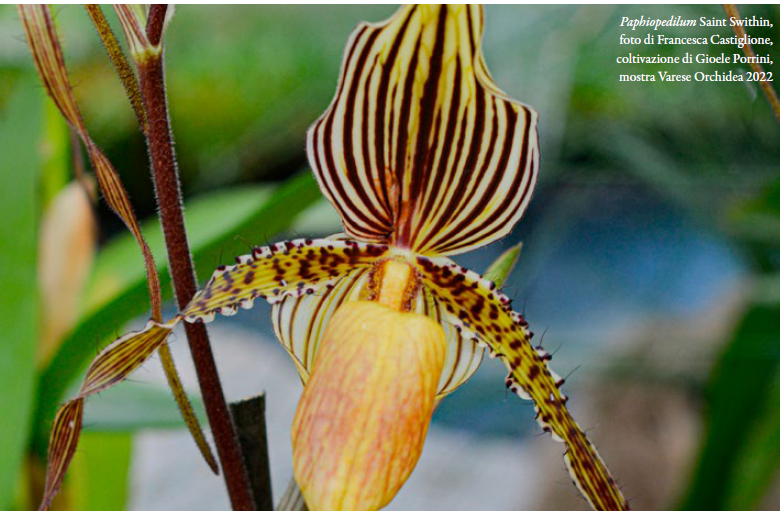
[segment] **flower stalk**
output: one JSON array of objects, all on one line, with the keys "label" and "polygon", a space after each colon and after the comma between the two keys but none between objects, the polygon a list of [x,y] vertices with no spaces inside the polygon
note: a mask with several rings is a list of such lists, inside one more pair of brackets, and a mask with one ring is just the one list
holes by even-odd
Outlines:
[{"label": "flower stalk", "polygon": [[[181,194],[175,157],[165,89],[163,51],[136,53],[140,88],[148,122],[147,142],[150,156],[154,184],[169,261],[171,274],[178,306],[183,309],[197,292],[197,284],[184,223]],[[185,330],[199,380],[201,391],[233,508],[237,510],[253,510],[254,506],[247,476],[234,427],[230,417],[205,326],[201,324],[186,324]],[[154,46],[160,45],[166,10],[166,5],[154,5],[150,11],[147,32],[149,42]]]},{"label": "flower stalk", "polygon": [[[148,137],[148,122],[137,79],[100,7],[91,3],[85,7],[106,49],[110,59],[122,83],[144,135]],[[159,349],[159,355],[169,385],[187,426],[207,464],[216,475],[219,471],[217,464],[178,375],[173,357],[167,344],[162,344]],[[158,322],[162,321],[161,301],[159,281],[156,274],[150,276],[148,283],[152,300],[151,318]],[[142,12],[136,8],[127,8],[125,11],[126,19],[140,22]],[[155,267],[149,255],[149,265]]]}]

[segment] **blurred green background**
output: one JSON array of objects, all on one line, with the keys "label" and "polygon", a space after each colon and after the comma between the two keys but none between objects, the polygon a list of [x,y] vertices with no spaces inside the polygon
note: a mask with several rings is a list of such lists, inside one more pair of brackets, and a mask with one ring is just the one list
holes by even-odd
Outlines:
[{"label": "blurred green background", "polygon": [[[726,17],[719,6],[615,6],[491,6],[486,9],[485,57],[498,86],[540,112],[541,180],[526,216],[507,239],[456,260],[480,272],[509,245],[524,241],[520,263],[505,287],[549,351],[556,351],[553,367],[565,377],[573,411],[594,440],[636,509],[778,509],[780,298],[780,126],[756,83],[619,83],[619,73],[749,71],[747,65],[616,65],[615,56],[629,54],[739,53],[737,47],[619,46],[620,33],[643,37],[649,30],[619,28],[620,18]],[[321,235],[339,231],[338,218],[322,200],[308,171],[304,147],[306,128],[327,106],[334,92],[344,43],[358,21],[385,19],[394,6],[178,6],[166,39],[168,93],[192,245],[201,282],[218,265],[256,245],[294,234]],[[34,71],[15,9],[0,5],[0,320],[5,328],[0,345],[0,508],[34,508],[51,417],[59,402],[68,397],[99,348],[149,314],[141,257],[117,218],[98,204],[95,260],[79,259],[88,284],[54,297],[56,308],[75,312],[49,349],[50,360],[36,358],[52,315],[52,292],[41,283],[41,261],[66,261],[79,251],[66,247],[43,254],[42,222],[74,175],[68,130],[47,98]],[[391,508],[505,509],[585,507],[563,471],[560,446],[540,436],[530,407],[503,392],[503,368],[487,360],[474,378],[438,409],[422,463]],[[85,435],[57,508],[89,509],[227,507],[223,498],[202,502],[184,464],[159,478],[139,442],[151,433],[182,431],[175,406],[165,389],[139,377],[88,402]],[[143,138],[122,89],[82,7],[58,6],[53,8],[75,91],[89,130],[120,173],[158,261],[165,266]],[[282,355],[272,343],[266,308],[230,320],[268,354]],[[528,479],[514,484],[485,456],[501,446]],[[667,36],[732,36],[727,28],[665,28]],[[270,399],[294,406],[299,390],[262,381]],[[742,15],[780,21],[780,6],[742,6]],[[291,473],[272,461],[274,490],[283,489]],[[779,27],[748,29],[748,34],[780,41]],[[284,421],[276,439],[271,431],[270,447],[286,447]],[[76,229],[84,223],[62,218],[60,230]],[[204,477],[204,490],[219,489],[219,479]],[[227,390],[242,377],[226,371]],[[778,55],[768,46],[754,48],[759,55]],[[161,457],[186,460],[172,449]],[[178,352],[180,365],[187,368],[187,352]],[[493,470],[469,475],[468,467]],[[163,275],[163,287],[170,298],[169,280]],[[287,448],[273,457],[285,462]],[[763,65],[777,75],[780,65]]]}]

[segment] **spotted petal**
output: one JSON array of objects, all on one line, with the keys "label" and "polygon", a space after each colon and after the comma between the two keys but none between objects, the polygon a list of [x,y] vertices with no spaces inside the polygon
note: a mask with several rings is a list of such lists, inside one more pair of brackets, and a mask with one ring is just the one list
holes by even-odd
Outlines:
[{"label": "spotted petal", "polygon": [[533,400],[539,424],[556,439],[566,444],[565,462],[576,485],[594,509],[605,510],[627,509],[628,505],[595,448],[571,416],[566,407],[567,397],[558,389],[563,381],[548,368],[549,355],[542,350],[531,345],[528,325],[521,315],[511,310],[509,299],[497,291],[495,286],[475,273],[449,263],[441,264],[425,257],[417,257],[425,285],[446,309],[445,320],[460,329],[464,335],[474,336],[489,348],[492,356],[500,358],[509,370],[507,386],[521,397]]},{"label": "spotted petal", "polygon": [[211,320],[215,314],[232,315],[236,313],[239,306],[248,309],[252,307],[255,299],[260,298],[274,303],[288,297],[314,293],[322,287],[333,284],[337,279],[355,269],[368,267],[388,251],[387,246],[361,243],[349,240],[307,239],[297,239],[254,249],[252,254],[237,257],[237,265],[222,266],[215,271],[211,279],[184,310],[181,315],[188,321]]},{"label": "spotted petal", "polygon": [[328,110],[309,130],[307,148],[309,159],[322,190],[340,212],[346,232],[360,241],[388,242],[424,254],[453,254],[467,251],[505,236],[525,211],[536,181],[539,158],[536,111],[510,99],[495,86],[487,71],[481,48],[483,16],[480,6],[444,6],[420,5],[403,7],[385,23],[360,25],[353,33],[346,48],[338,90]]}]

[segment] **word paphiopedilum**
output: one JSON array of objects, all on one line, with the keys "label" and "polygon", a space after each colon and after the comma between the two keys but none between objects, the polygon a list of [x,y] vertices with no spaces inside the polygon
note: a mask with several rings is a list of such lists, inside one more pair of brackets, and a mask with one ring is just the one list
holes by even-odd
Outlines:
[{"label": "word paphiopedilum", "polygon": [[592,444],[569,414],[559,380],[548,368],[549,354],[532,345],[527,323],[490,281],[453,263],[447,256],[472,250],[505,236],[524,213],[534,189],[540,161],[536,111],[507,97],[491,80],[482,53],[483,12],[479,6],[405,6],[384,23],[359,25],[346,46],[338,88],[330,106],[308,131],[307,156],[323,193],[340,213],[345,233],[318,240],[300,239],[256,248],[251,254],[237,258],[237,265],[219,268],[190,304],[168,324],[149,323],[142,332],[131,333],[114,342],[97,357],[121,362],[121,353],[152,352],[179,322],[211,321],[215,314],[232,315],[261,298],[273,303],[273,327],[288,351],[305,385],[292,427],[294,474],[309,507],[313,509],[379,509],[394,497],[418,461],[436,403],[469,379],[480,363],[485,348],[508,368],[507,386],[523,398],[533,400],[540,426],[566,445],[565,462],[576,485],[595,509],[626,509],[626,503]]}]

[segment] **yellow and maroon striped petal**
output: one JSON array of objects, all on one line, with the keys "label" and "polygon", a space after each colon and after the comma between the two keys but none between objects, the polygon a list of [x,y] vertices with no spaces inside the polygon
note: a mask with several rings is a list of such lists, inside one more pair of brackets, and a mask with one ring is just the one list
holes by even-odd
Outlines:
[{"label": "yellow and maroon striped petal", "polygon": [[[342,276],[329,287],[320,287],[318,293],[299,296],[289,296],[273,305],[272,318],[274,329],[279,340],[291,356],[305,385],[308,380],[310,371],[322,341],[327,326],[330,320],[340,307],[348,302],[361,299],[364,287],[368,279],[369,267],[359,267]],[[423,288],[423,294],[418,295],[411,311],[429,317],[444,328],[446,344],[446,356],[437,392],[439,399],[456,389],[470,378],[482,361],[484,350],[473,338],[464,338],[454,326],[442,322],[445,313],[442,307],[428,291]]]},{"label": "yellow and maroon striped petal", "polygon": [[309,159],[322,190],[339,211],[347,233],[361,241],[386,242],[424,254],[457,254],[488,243],[506,235],[524,212],[535,186],[539,160],[536,111],[502,94],[489,76],[481,50],[483,19],[481,7],[416,5],[401,8],[391,19],[379,24],[361,24],[353,33],[346,48],[338,89],[330,107],[309,130],[307,145]]},{"label": "yellow and maroon striped petal", "polygon": [[175,324],[162,325],[150,320],[144,330],[127,334],[106,347],[89,366],[87,375],[77,396],[60,407],[55,417],[50,437],[47,461],[46,482],[40,509],[48,509],[54,496],[58,491],[77,446],[82,425],[84,401],[87,397],[106,389],[124,380],[131,372],[139,367],[164,343]]},{"label": "yellow and maroon striped petal", "polygon": [[475,273],[453,264],[439,263],[420,255],[417,260],[424,284],[446,309],[445,320],[460,329],[464,336],[474,337],[489,348],[491,356],[500,358],[508,368],[507,387],[522,397],[533,400],[539,424],[556,439],[566,444],[565,462],[576,485],[595,510],[625,510],[628,505],[595,448],[571,416],[566,407],[567,397],[558,389],[563,381],[548,368],[549,355],[540,348],[533,347],[530,341],[532,334],[527,330],[528,325],[521,315],[511,310],[509,299],[497,291],[495,286]]},{"label": "yellow and maroon striped petal", "polygon": [[160,324],[154,321],[149,321],[142,332],[132,332],[116,340],[100,352],[90,365],[78,396],[85,397],[100,392],[126,379],[129,374],[136,369],[152,355],[167,338],[176,323]]},{"label": "yellow and maroon striped petal", "polygon": [[61,406],[54,418],[48,449],[47,460],[48,464],[43,498],[39,510],[48,510],[54,497],[57,493],[77,447],[82,426],[83,414],[83,398],[79,397]]},{"label": "yellow and maroon striped petal", "polygon": [[291,356],[304,383],[308,382],[309,374],[322,340],[326,326],[339,307],[349,301],[358,300],[368,277],[369,268],[364,267],[352,270],[337,280],[332,287],[322,289],[319,293],[294,297],[287,297],[272,306],[272,319],[274,330],[279,340]]},{"label": "yellow and maroon striped petal", "polygon": [[427,287],[423,284],[423,293],[426,298],[425,307],[416,311],[429,317],[442,326],[447,346],[444,365],[438,388],[438,399],[440,400],[467,382],[480,366],[484,356],[484,347],[478,343],[476,337],[465,336],[461,331],[451,324],[445,321],[446,317],[445,306],[439,302]]}]

